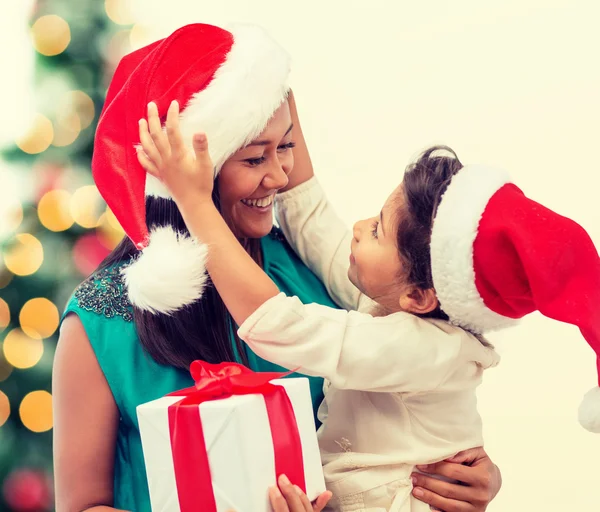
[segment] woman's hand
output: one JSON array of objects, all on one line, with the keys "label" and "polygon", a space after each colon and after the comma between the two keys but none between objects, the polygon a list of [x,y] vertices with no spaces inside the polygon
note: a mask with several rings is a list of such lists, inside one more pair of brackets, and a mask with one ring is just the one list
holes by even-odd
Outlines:
[{"label": "woman's hand", "polygon": [[209,155],[206,135],[202,133],[194,135],[193,140],[194,153],[184,144],[179,127],[179,107],[177,102],[173,101],[169,108],[165,125],[166,131],[162,129],[156,105],[151,102],[148,106],[148,120],[143,119],[139,120],[139,133],[141,145],[137,152],[138,160],[145,171],[158,179],[167,187],[177,204],[207,201],[212,202],[212,194],[214,183],[214,167]]},{"label": "woman's hand", "polygon": [[460,483],[450,483],[431,477],[416,473],[412,475],[414,483],[413,495],[418,499],[432,506],[432,510],[439,510],[445,512],[484,512],[489,504],[499,491],[502,483],[500,471],[487,455],[483,448],[479,447],[463,451],[452,457],[441,462],[424,466],[417,466],[420,471],[434,475],[440,475]]},{"label": "woman's hand", "polygon": [[279,487],[274,487],[270,489],[269,496],[273,512],[321,512],[327,504],[332,496],[331,492],[327,491],[322,494],[312,503],[309,500],[305,493],[297,486],[293,485],[285,475],[281,475],[278,480]]},{"label": "woman's hand", "polygon": [[[305,493],[297,486],[293,485],[285,475],[281,475],[278,480],[279,486],[272,487],[269,491],[269,497],[273,512],[321,512],[330,500],[332,496],[331,492],[327,491],[322,494],[312,503],[309,500]],[[236,512],[232,510],[227,512]]]}]

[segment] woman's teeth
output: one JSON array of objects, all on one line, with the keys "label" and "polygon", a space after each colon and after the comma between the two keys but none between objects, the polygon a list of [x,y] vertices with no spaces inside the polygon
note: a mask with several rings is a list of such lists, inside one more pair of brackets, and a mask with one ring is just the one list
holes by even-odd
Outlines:
[{"label": "woman's teeth", "polygon": [[274,195],[271,195],[264,198],[254,199],[244,199],[240,200],[246,205],[252,207],[259,207],[263,208],[271,205],[273,201]]}]

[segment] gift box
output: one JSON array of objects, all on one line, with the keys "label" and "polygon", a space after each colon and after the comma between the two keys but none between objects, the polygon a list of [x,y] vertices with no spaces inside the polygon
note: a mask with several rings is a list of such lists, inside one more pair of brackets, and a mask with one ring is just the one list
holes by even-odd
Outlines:
[{"label": "gift box", "polygon": [[136,407],[148,481],[152,512],[225,512],[232,509],[238,512],[271,512],[267,489],[275,485],[279,474],[285,474],[313,500],[325,490],[325,486],[314,423],[309,384],[306,378],[281,379],[282,374],[256,373],[243,366],[231,363],[216,365],[195,361],[190,368],[196,385]]}]

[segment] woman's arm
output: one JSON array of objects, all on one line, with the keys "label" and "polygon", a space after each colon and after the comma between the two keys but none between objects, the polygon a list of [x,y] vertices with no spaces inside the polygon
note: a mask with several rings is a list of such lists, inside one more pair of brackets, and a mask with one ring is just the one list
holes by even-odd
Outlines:
[{"label": "woman's arm", "polygon": [[293,127],[293,135],[295,146],[293,150],[294,160],[294,166],[292,172],[288,175],[289,181],[286,187],[280,191],[283,192],[292,189],[301,184],[309,180],[314,176],[314,172],[309,152],[303,134],[298,114],[294,95],[291,89],[288,96],[288,101]]},{"label": "woman's arm", "polygon": [[500,490],[502,483],[502,477],[499,469],[491,460],[483,448],[479,447],[464,451],[445,461],[425,466],[419,466],[419,470],[434,475],[440,475],[460,483],[451,483],[417,473],[413,474],[414,482],[413,494],[418,499],[444,512],[484,512]]},{"label": "woman's arm", "polygon": [[53,435],[56,512],[79,512],[83,511],[104,512],[113,512],[113,481],[114,461],[119,415],[113,396],[98,363],[80,319],[75,315],[69,315],[63,322],[54,361],[53,374],[53,403],[54,425]]}]

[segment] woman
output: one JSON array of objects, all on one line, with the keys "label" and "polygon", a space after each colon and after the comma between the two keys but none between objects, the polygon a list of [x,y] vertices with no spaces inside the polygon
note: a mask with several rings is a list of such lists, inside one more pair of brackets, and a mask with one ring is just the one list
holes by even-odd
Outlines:
[{"label": "woman", "polygon": [[[319,280],[303,265],[272,225],[272,200],[275,192],[295,185],[287,178],[295,164],[300,175],[312,165],[302,142],[293,154],[293,140],[303,142],[292,96],[286,102],[288,57],[276,44],[255,27],[239,27],[231,32],[205,25],[188,25],[166,38],[126,57],[115,73],[98,126],[92,167],[96,184],[128,235],[93,275],[76,290],[65,311],[54,367],[54,436],[57,511],[151,510],[135,407],[191,384],[188,367],[195,358],[211,362],[238,361],[257,371],[277,371],[281,369],[261,359],[240,343],[228,312],[213,288],[205,287],[203,267],[205,249],[179,233],[188,232],[174,204],[156,184],[149,184],[135,157],[137,120],[145,116],[145,105],[151,100],[156,102],[161,116],[174,98],[184,105],[181,120],[182,131],[189,140],[200,124],[214,143],[210,153],[216,165],[215,201],[232,230],[245,244],[247,250],[286,294],[298,296],[303,302],[315,302],[335,307]],[[484,511],[500,487],[500,474],[481,448],[460,454],[455,463],[440,463],[425,471],[463,482],[457,485],[416,474],[415,496],[443,511]],[[322,381],[310,378],[315,411],[322,398]],[[297,502],[278,503],[277,510],[303,510]]]}]

